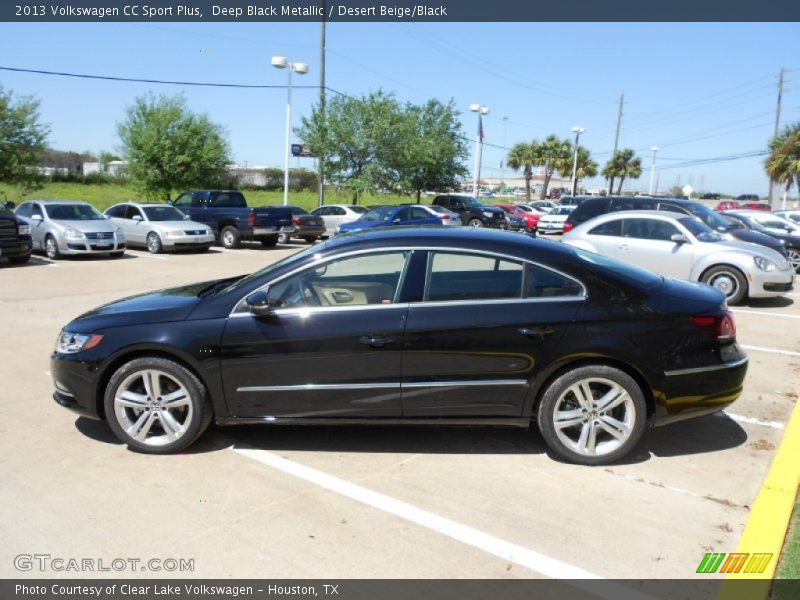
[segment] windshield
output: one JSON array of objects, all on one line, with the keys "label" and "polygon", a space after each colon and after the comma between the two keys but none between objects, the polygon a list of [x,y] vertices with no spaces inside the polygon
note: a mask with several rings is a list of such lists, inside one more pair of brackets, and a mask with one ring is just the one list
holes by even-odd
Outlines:
[{"label": "windshield", "polygon": [[795,230],[796,225],[786,220],[768,216],[759,216],[751,216],[751,220],[766,228],[779,229],[786,230],[784,229]]},{"label": "windshield", "polygon": [[184,213],[171,206],[155,206],[151,207],[141,207],[149,221],[178,221],[186,219]]},{"label": "windshield", "polygon": [[720,242],[724,240],[720,234],[711,229],[711,228],[698,218],[684,217],[677,220],[678,222],[686,228],[695,237],[702,242]]},{"label": "windshield", "polygon": [[104,216],[92,206],[87,204],[53,204],[49,205],[43,205],[50,219],[57,220],[77,221],[100,220],[105,220]]},{"label": "windshield", "polygon": [[575,206],[563,206],[555,208],[551,211],[550,215],[568,215],[574,210]]},{"label": "windshield", "polygon": [[396,209],[393,207],[384,207],[372,210],[363,215],[359,220],[363,222],[379,222],[383,221],[388,220]]},{"label": "windshield", "polygon": [[293,215],[305,215],[309,214],[306,210],[300,207],[294,206],[292,206],[288,208],[290,208],[292,216]]},{"label": "windshield", "polygon": [[647,270],[643,269],[594,253],[581,249],[573,247],[572,249],[579,258],[597,267],[602,275],[608,275],[610,279],[622,279],[628,282],[648,287],[650,287],[662,281],[663,277]]},{"label": "windshield", "polygon": [[703,205],[699,204],[691,204],[686,208],[694,215],[701,219],[707,225],[713,229],[719,231],[726,232],[742,228],[742,225],[733,219],[726,217]]}]

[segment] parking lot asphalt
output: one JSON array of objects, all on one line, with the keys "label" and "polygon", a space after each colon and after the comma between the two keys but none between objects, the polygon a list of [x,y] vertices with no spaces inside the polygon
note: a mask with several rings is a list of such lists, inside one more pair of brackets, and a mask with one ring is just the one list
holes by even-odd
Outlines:
[{"label": "parking lot asphalt", "polygon": [[[20,572],[14,568],[14,556],[38,553],[64,558],[194,559],[194,571],[166,575],[199,577],[430,578],[576,577],[641,578],[692,578],[705,552],[733,552],[800,390],[800,293],[735,307],[739,341],[749,350],[750,366],[743,395],[726,413],[648,431],[636,452],[619,465],[593,468],[567,465],[550,458],[539,435],[516,429],[256,427],[211,428],[191,450],[174,456],[146,456],[126,450],[104,424],[77,417],[53,403],[48,361],[59,329],[73,317],[108,300],[163,287],[249,272],[304,247],[299,244],[266,249],[254,244],[233,252],[214,248],[207,254],[152,255],[130,250],[126,258],[49,261],[37,256],[25,267],[0,266],[0,345],[2,422],[0,426],[0,539],[0,577],[87,576],[80,572]],[[165,572],[106,571],[89,576],[164,576]]]}]

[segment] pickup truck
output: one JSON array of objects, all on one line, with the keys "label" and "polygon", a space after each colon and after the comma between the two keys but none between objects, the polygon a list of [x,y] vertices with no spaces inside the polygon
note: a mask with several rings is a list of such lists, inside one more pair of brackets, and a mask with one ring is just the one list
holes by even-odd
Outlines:
[{"label": "pickup truck", "polygon": [[28,262],[31,256],[32,248],[32,243],[29,224],[23,219],[15,215],[11,210],[15,206],[13,202],[0,202],[0,259],[7,258],[11,263],[20,264]]},{"label": "pickup truck", "polygon": [[248,207],[243,193],[235,190],[196,190],[181,193],[172,204],[192,220],[205,224],[211,228],[218,242],[227,249],[238,248],[243,240],[259,240],[264,247],[275,247],[280,233],[295,233],[291,210],[285,206]]}]

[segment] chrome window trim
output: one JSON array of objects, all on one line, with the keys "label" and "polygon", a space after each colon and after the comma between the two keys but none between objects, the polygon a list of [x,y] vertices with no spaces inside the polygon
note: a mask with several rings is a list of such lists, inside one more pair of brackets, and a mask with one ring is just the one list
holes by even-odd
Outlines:
[{"label": "chrome window trim", "polygon": [[[447,246],[394,246],[377,249],[373,248],[357,250],[320,258],[306,265],[297,268],[255,289],[238,300],[229,314],[228,318],[253,317],[246,307],[246,297],[258,291],[267,291],[269,286],[280,282],[304,270],[314,268],[336,259],[372,253],[410,252],[419,251],[440,251],[456,253],[476,254],[518,262],[527,263],[558,274],[578,284],[582,291],[582,295],[506,299],[492,300],[472,300],[427,302],[423,301],[399,304],[375,305],[361,305],[334,307],[306,307],[276,310],[276,315],[291,314],[285,311],[301,313],[373,309],[406,306],[472,305],[476,304],[558,302],[569,301],[585,301],[588,296],[588,292],[583,282],[560,270],[529,259],[502,253],[477,249],[464,249]],[[404,267],[403,278],[407,271],[410,260],[410,255]],[[403,288],[400,281],[396,294]]]},{"label": "chrome window trim", "polygon": [[338,390],[381,389],[411,389],[432,387],[436,388],[445,387],[488,386],[527,385],[529,380],[523,379],[512,379],[508,380],[461,380],[418,382],[401,382],[397,383],[391,382],[361,383],[329,384],[306,384],[277,386],[273,385],[261,386],[246,386],[238,387],[235,391],[244,393],[261,392],[315,391]]},{"label": "chrome window trim", "polygon": [[744,357],[744,358],[733,361],[726,362],[721,364],[704,367],[689,368],[667,371],[664,372],[667,377],[674,376],[694,374],[698,374],[716,371],[735,368],[747,363],[749,359],[748,357]]}]

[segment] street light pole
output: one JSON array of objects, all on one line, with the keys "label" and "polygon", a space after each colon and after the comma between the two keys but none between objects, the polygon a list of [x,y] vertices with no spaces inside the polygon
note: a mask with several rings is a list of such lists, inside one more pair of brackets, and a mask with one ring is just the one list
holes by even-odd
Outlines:
[{"label": "street light pole", "polygon": [[289,175],[290,147],[291,123],[291,103],[292,81],[292,71],[302,75],[308,73],[309,68],[306,63],[289,61],[286,57],[278,56],[273,56],[271,60],[272,66],[279,69],[287,69],[288,78],[286,114],[285,135],[284,185],[284,190],[283,205],[288,205]]},{"label": "street light pole", "polygon": [[578,158],[579,138],[582,133],[586,131],[583,127],[575,126],[571,129],[575,133],[574,150],[574,156],[572,178],[571,192],[573,197],[577,196],[576,195],[577,181],[577,164]]},{"label": "street light pole", "polygon": [[473,192],[478,199],[479,195],[478,181],[480,176],[480,172],[482,155],[483,131],[482,122],[482,116],[489,114],[489,107],[478,104],[471,104],[469,108],[471,112],[477,113],[478,117],[478,129],[476,137],[476,146],[473,175]]},{"label": "street light pole", "polygon": [[655,167],[656,153],[661,149],[657,146],[653,146],[649,149],[653,152],[651,167],[651,173],[649,189],[649,193],[653,194],[655,179]]}]

